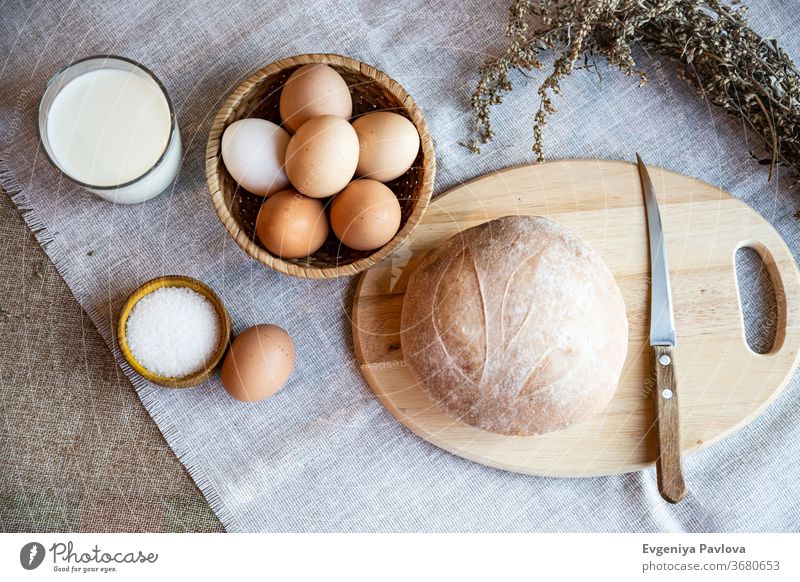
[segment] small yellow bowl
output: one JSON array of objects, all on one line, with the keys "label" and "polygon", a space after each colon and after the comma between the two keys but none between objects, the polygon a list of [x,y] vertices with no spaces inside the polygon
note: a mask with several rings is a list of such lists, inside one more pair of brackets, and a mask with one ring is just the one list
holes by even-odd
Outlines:
[{"label": "small yellow bowl", "polygon": [[[230,317],[221,300],[212,289],[201,282],[192,278],[183,276],[164,276],[146,282],[136,289],[127,300],[120,313],[117,329],[117,336],[120,349],[126,361],[137,373],[146,379],[158,385],[170,388],[185,388],[197,385],[208,379],[218,366],[229,344],[231,332],[231,324]],[[219,317],[222,330],[219,341],[214,354],[205,368],[189,375],[178,378],[163,377],[149,371],[140,364],[133,356],[127,343],[126,332],[128,319],[134,307],[141,298],[158,289],[165,287],[181,287],[190,289],[202,295],[211,302]]]}]

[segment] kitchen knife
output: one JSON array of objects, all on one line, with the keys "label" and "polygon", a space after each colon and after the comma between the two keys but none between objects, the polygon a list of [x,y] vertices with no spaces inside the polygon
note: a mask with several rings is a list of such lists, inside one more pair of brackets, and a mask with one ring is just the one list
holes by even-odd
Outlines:
[{"label": "kitchen knife", "polygon": [[674,352],[676,337],[667,257],[661,218],[655,193],[645,165],[637,153],[637,162],[645,203],[648,231],[651,270],[650,339],[654,386],[652,394],[654,402],[656,435],[659,451],[656,463],[658,486],[663,499],[677,504],[687,492],[682,469],[679,419],[678,388],[675,369]]}]

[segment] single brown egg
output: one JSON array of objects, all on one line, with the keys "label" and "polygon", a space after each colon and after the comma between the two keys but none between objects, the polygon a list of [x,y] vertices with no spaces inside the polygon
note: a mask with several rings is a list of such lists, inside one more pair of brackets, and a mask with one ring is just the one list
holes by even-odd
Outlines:
[{"label": "single brown egg", "polygon": [[272,194],[262,205],[256,220],[256,232],[259,239],[267,250],[282,258],[301,258],[313,254],[324,244],[329,232],[329,226],[322,201],[304,196],[291,189]]},{"label": "single brown egg", "polygon": [[410,169],[416,158],[420,147],[420,138],[415,126],[410,120],[396,113],[384,111],[379,111],[363,115],[351,123],[358,136],[360,151],[356,174],[362,177],[387,182],[397,178]]},{"label": "single brown egg", "polygon": [[332,68],[323,64],[308,64],[297,69],[287,80],[282,89],[279,102],[280,116],[289,132],[294,132],[309,119],[324,115],[333,115],[346,120],[352,115],[352,99],[346,81]]},{"label": "single brown egg", "polygon": [[334,198],[331,204],[330,221],[335,234],[344,245],[356,250],[372,250],[383,246],[393,238],[399,229],[401,220],[401,209],[397,198],[389,188],[380,182],[369,179],[360,179],[352,182]]},{"label": "single brown egg", "polygon": [[343,189],[353,177],[358,162],[359,152],[358,136],[350,123],[338,117],[327,115],[311,119],[301,126],[290,140],[286,149],[285,170],[292,185],[302,194],[316,198],[320,198],[332,196]]},{"label": "single brown egg", "polygon": [[294,345],[288,333],[281,327],[270,324],[260,324],[246,330],[234,339],[223,363],[221,371],[221,379],[224,387],[228,394],[237,400],[245,402],[255,402],[273,395],[286,383],[293,370],[296,357]]}]

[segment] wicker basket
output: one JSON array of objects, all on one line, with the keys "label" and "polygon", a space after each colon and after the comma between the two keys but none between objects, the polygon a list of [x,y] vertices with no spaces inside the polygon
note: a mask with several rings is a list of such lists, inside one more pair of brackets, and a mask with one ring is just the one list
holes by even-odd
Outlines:
[{"label": "wicker basket", "polygon": [[[399,84],[377,69],[344,56],[329,54],[307,54],[287,58],[268,65],[248,78],[228,97],[213,121],[206,152],[206,168],[207,182],[216,211],[228,232],[244,251],[268,267],[293,276],[316,279],[353,275],[370,268],[386,258],[405,241],[421,218],[431,198],[435,171],[435,160],[433,143],[423,115],[413,100]],[[279,101],[281,87],[294,70],[308,63],[324,63],[336,70],[348,84],[353,98],[353,117],[376,110],[391,110],[407,117],[413,122],[421,138],[421,148],[413,167],[399,178],[387,184],[398,198],[402,212],[401,226],[395,237],[382,248],[372,251],[355,251],[344,246],[331,234],[322,248],[311,256],[300,259],[282,259],[265,250],[255,235],[255,218],[264,199],[240,188],[225,169],[221,159],[221,137],[226,127],[237,120],[248,117],[260,117],[280,124]]]}]

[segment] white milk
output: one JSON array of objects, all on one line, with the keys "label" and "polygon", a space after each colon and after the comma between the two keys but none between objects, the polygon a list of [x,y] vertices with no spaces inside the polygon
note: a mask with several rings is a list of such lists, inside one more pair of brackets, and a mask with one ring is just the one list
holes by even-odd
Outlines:
[{"label": "white milk", "polygon": [[[133,203],[149,199],[166,189],[177,173],[181,155],[180,137],[176,127],[173,143],[169,143],[172,123],[168,101],[159,85],[153,79],[110,67],[86,72],[68,82],[54,98],[47,115],[47,138],[54,161],[69,177],[88,185],[88,189],[105,198],[116,202]],[[122,188],[108,188],[131,182],[151,171],[142,179]],[[164,158],[158,166],[153,168],[163,154]]]}]

